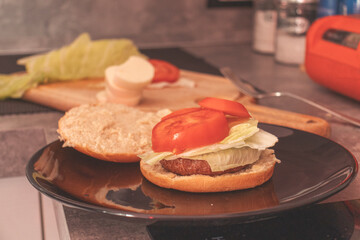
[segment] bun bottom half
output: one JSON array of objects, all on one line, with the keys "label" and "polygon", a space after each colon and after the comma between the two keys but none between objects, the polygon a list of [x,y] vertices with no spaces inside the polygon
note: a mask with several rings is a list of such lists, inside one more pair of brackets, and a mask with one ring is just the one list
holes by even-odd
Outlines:
[{"label": "bun bottom half", "polygon": [[246,189],[258,186],[266,182],[272,177],[275,165],[279,161],[275,156],[273,150],[267,149],[262,152],[262,153],[258,161],[246,168],[234,173],[229,173],[217,176],[199,175],[181,176],[168,171],[162,167],[160,163],[150,165],[141,160],[140,165],[140,169],[145,178],[154,184],[164,188],[176,189],[177,190],[189,192],[222,192]]}]

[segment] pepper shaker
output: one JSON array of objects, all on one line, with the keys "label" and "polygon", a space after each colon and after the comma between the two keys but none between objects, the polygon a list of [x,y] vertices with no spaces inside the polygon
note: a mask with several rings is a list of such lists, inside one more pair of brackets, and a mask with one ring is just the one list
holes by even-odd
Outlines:
[{"label": "pepper shaker", "polygon": [[275,50],[275,41],[276,19],[276,9],[273,0],[254,0],[254,21],[253,44],[253,50],[260,53],[273,54]]}]

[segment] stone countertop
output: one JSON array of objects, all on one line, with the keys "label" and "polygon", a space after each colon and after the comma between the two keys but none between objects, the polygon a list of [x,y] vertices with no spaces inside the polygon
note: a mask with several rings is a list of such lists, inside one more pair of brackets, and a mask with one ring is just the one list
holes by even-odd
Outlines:
[{"label": "stone countertop", "polygon": [[[354,117],[360,118],[359,102],[330,91],[313,82],[300,67],[288,66],[276,63],[271,55],[263,55],[255,53],[251,50],[250,45],[235,45],[204,47],[185,48],[184,50],[202,59],[216,67],[230,66],[236,74],[243,77],[261,88],[269,90],[283,90],[298,94]],[[26,147],[26,153],[18,154],[15,148],[9,152],[19,159],[19,163],[8,168],[0,167],[0,177],[6,177],[23,174],[23,169],[31,152],[45,142],[49,143],[57,138],[56,130],[57,120],[62,116],[62,112],[51,112],[0,116],[0,139],[7,140],[11,138],[13,142],[0,147],[3,151],[2,158],[8,160],[4,151],[12,146],[22,146],[18,142],[34,139],[36,144]],[[119,219],[115,217],[96,213],[91,213],[81,210],[64,207],[66,223],[71,239],[150,239],[147,233],[146,224],[141,222],[135,223]],[[269,106],[316,116],[326,119],[331,124],[331,139],[339,143],[352,152],[356,159],[360,159],[360,128],[356,128],[310,106],[288,99],[276,99],[259,102],[263,104]],[[344,200],[360,199],[359,178],[357,178],[346,189],[327,200],[329,202]]]}]

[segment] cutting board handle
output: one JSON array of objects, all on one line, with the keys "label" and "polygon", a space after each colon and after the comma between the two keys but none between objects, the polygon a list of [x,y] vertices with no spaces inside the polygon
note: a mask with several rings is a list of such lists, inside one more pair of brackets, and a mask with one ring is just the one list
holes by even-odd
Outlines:
[{"label": "cutting board handle", "polygon": [[258,105],[251,103],[244,103],[244,104],[248,110],[252,115],[255,118],[260,122],[289,127],[317,134],[326,137],[330,137],[331,132],[329,123],[324,119],[308,115],[271,108],[264,106]]}]

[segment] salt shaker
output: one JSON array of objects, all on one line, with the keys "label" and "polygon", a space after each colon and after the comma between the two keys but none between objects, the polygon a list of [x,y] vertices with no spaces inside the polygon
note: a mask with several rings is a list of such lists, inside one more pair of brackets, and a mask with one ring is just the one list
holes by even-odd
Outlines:
[{"label": "salt shaker", "polygon": [[278,19],[276,31],[275,50],[275,60],[278,62],[288,64],[303,64],[305,56],[306,34],[308,29],[317,16],[317,0],[277,0],[277,15]]},{"label": "salt shaker", "polygon": [[273,0],[254,0],[254,22],[253,45],[253,49],[258,52],[268,54],[273,54],[275,49],[275,41],[276,19],[276,10],[275,5]]}]

